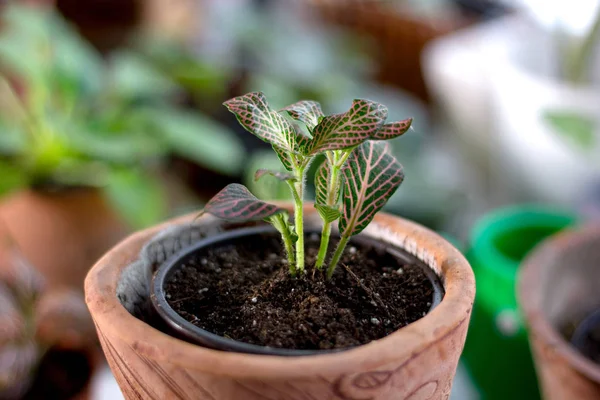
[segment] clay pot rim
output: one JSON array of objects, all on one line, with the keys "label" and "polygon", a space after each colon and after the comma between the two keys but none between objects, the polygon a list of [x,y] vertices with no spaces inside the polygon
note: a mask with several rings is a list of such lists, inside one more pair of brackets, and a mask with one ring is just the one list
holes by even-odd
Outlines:
[{"label": "clay pot rim", "polygon": [[540,310],[538,277],[543,268],[552,260],[556,258],[557,254],[568,248],[576,247],[593,237],[600,238],[600,226],[589,226],[560,232],[544,242],[525,259],[518,276],[517,293],[519,306],[524,313],[529,327],[530,337],[534,335],[539,337],[558,354],[566,359],[571,366],[585,376],[596,382],[600,382],[600,366],[587,358],[571,345],[550,323]]},{"label": "clay pot rim", "polygon": [[[85,281],[86,302],[97,326],[107,326],[116,331],[111,333],[119,337],[124,345],[130,346],[138,354],[157,361],[176,361],[180,366],[213,374],[241,378],[270,376],[275,377],[310,377],[348,372],[357,363],[375,366],[398,360],[398,354],[408,355],[407,362],[468,322],[475,294],[475,281],[471,267],[461,253],[439,235],[413,222],[380,212],[366,231],[376,236],[387,237],[395,231],[396,240],[403,243],[403,247],[424,261],[435,260],[446,293],[440,304],[426,316],[384,338],[346,351],[308,356],[293,356],[289,357],[227,352],[206,348],[177,339],[161,332],[131,315],[117,299],[116,288],[123,268],[138,257],[139,251],[145,242],[159,231],[172,224],[190,223],[196,218],[196,214],[181,217],[131,235],[102,257],[90,271]],[[305,204],[305,214],[316,214],[311,204]],[[99,336],[104,345],[111,347],[99,329]],[[118,350],[109,348],[108,351],[118,357]],[[292,210],[290,203],[279,203],[285,207]],[[405,346],[416,342],[418,346]]]}]

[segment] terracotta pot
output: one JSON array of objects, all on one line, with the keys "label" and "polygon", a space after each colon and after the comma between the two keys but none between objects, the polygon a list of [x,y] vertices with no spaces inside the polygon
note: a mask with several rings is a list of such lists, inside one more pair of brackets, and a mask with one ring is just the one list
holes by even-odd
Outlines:
[{"label": "terracotta pot", "polygon": [[367,37],[371,40],[373,55],[378,65],[378,74],[377,78],[380,82],[392,84],[412,94],[425,101],[429,101],[429,96],[422,73],[421,54],[428,43],[438,38],[468,26],[476,22],[475,18],[464,16],[459,13],[447,12],[437,17],[425,17],[414,14],[409,10],[387,4],[387,2],[367,2],[360,0],[345,1],[319,0],[307,1],[317,9],[326,21],[353,30],[356,34]]},{"label": "terracotta pot", "polygon": [[[88,274],[85,284],[86,301],[94,319],[101,343],[115,377],[127,399],[245,399],[342,399],[347,400],[370,399],[448,399],[458,360],[463,348],[475,292],[474,278],[470,266],[461,254],[440,236],[415,223],[385,214],[379,214],[364,233],[405,249],[432,267],[441,277],[446,293],[441,303],[423,318],[380,340],[342,352],[311,356],[282,357],[219,351],[191,344],[165,334],[143,321],[149,302],[148,288],[152,270],[174,253],[198,239],[233,227],[208,215],[194,221],[195,215],[190,215],[138,233],[125,240],[103,257]],[[307,205],[305,222],[306,230],[320,226],[318,216],[311,205]],[[175,237],[167,234],[179,229],[182,233]]]},{"label": "terracotta pot", "polygon": [[80,189],[53,193],[26,191],[19,192],[3,200],[0,204],[0,245],[5,242],[6,236],[13,239],[26,259],[44,275],[46,282],[50,287],[67,286],[81,288],[86,274],[95,261],[108,249],[124,237],[127,231],[125,227],[97,191]]},{"label": "terracotta pot", "polygon": [[565,328],[580,321],[591,312],[600,308],[600,293],[597,288],[600,277],[600,269],[597,264],[600,259],[600,227],[590,227],[580,230],[562,233],[546,241],[527,258],[519,277],[518,288],[519,303],[525,314],[529,328],[529,337],[533,350],[537,373],[541,384],[544,400],[559,400],[572,399],[583,400],[600,398],[600,366],[591,361],[569,344],[564,335]]}]

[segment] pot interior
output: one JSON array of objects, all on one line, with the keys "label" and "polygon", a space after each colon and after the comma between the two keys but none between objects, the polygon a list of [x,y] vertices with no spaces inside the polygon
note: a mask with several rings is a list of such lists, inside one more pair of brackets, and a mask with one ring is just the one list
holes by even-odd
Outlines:
[{"label": "pot interior", "polygon": [[554,329],[570,340],[577,326],[589,315],[600,308],[600,292],[597,287],[600,280],[600,231],[595,234],[581,237],[566,244],[561,242],[560,251],[552,252],[553,258],[547,258],[539,277],[540,292],[538,301],[542,312],[544,316]]},{"label": "pot interior", "polygon": [[[255,345],[237,341],[217,335],[194,325],[172,308],[172,303],[166,298],[171,296],[166,292],[165,287],[190,260],[203,254],[210,248],[217,249],[245,242],[251,242],[260,247],[266,238],[277,239],[278,233],[270,226],[241,229],[210,237],[182,250],[159,268],[153,280],[151,300],[158,314],[170,329],[171,333],[185,340],[216,349],[243,352],[263,354],[292,355],[307,355],[325,351],[339,351],[346,348],[327,350],[289,349]],[[429,311],[439,304],[443,296],[443,288],[437,276],[432,269],[415,257],[400,249],[365,235],[358,235],[351,240],[352,247],[356,252],[356,247],[370,247],[378,249],[386,257],[391,256],[394,260],[394,264],[400,267],[404,265],[416,265],[425,275],[433,290],[429,302]],[[308,231],[306,236],[317,235],[318,231],[312,232]],[[194,300],[195,309],[201,300]],[[184,293],[179,290],[175,293]],[[188,294],[181,297],[187,298]]]}]

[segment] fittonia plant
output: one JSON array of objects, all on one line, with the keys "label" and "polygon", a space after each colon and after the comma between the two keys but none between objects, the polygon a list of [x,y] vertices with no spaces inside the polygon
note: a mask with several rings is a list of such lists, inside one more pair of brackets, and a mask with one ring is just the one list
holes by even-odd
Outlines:
[{"label": "fittonia plant", "polygon": [[292,275],[303,273],[305,268],[303,209],[306,170],[317,155],[324,154],[326,159],[318,169],[315,178],[316,199],[314,205],[323,221],[320,249],[314,268],[324,270],[332,225],[337,220],[340,233],[340,240],[327,268],[327,277],[331,277],[350,238],[359,233],[368,225],[400,185],[404,177],[401,164],[389,153],[387,144],[380,142],[398,137],[408,130],[413,120],[409,119],[386,124],[387,108],[383,105],[372,101],[360,99],[354,100],[350,109],[344,113],[325,116],[318,102],[310,101],[301,101],[277,111],[270,108],[263,93],[253,92],[227,101],[223,104],[234,114],[245,129],[272,146],[287,172],[280,172],[260,169],[255,174],[255,180],[268,176],[284,181],[289,185],[294,201],[294,222],[290,221],[287,210],[256,198],[247,188],[239,184],[230,184],[211,199],[202,211],[223,219],[235,222],[262,220],[268,221],[281,233]]}]

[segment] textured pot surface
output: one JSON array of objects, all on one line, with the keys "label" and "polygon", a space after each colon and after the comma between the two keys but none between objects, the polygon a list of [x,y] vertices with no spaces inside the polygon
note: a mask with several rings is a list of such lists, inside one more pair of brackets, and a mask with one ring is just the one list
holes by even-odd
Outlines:
[{"label": "textured pot surface", "polygon": [[586,229],[562,233],[544,243],[526,260],[519,277],[518,290],[519,303],[526,316],[537,372],[545,399],[550,400],[579,399],[577,400],[600,399],[600,366],[589,360],[568,343],[561,333],[565,326],[581,320],[586,315],[600,307],[600,293],[597,288],[600,277],[600,230],[597,226]]},{"label": "textured pot surface", "polygon": [[81,288],[85,277],[90,268],[99,257],[126,234],[126,229],[98,192],[93,190],[73,190],[68,192],[52,193],[29,191],[19,192],[3,200],[0,204],[0,244],[5,243],[3,236],[7,230],[9,235],[16,242],[26,259],[43,274],[48,285],[52,287],[67,285],[72,287]]},{"label": "textured pot surface", "polygon": [[[382,339],[346,351],[313,356],[281,357],[218,351],[191,344],[162,333],[142,320],[148,319],[149,299],[148,287],[152,269],[174,253],[198,239],[232,227],[207,215],[194,221],[194,216],[184,217],[133,235],[121,243],[102,258],[89,273],[85,283],[86,299],[111,368],[127,399],[201,399],[220,400],[249,399],[317,399],[321,400],[448,399],[458,360],[463,348],[475,292],[474,279],[470,266],[461,254],[437,234],[409,221],[380,213],[364,233],[407,250],[432,267],[441,277],[446,293],[441,303],[425,317]],[[319,218],[311,205],[306,205],[306,229],[319,225]],[[175,230],[182,232],[175,238],[166,234]]]}]

